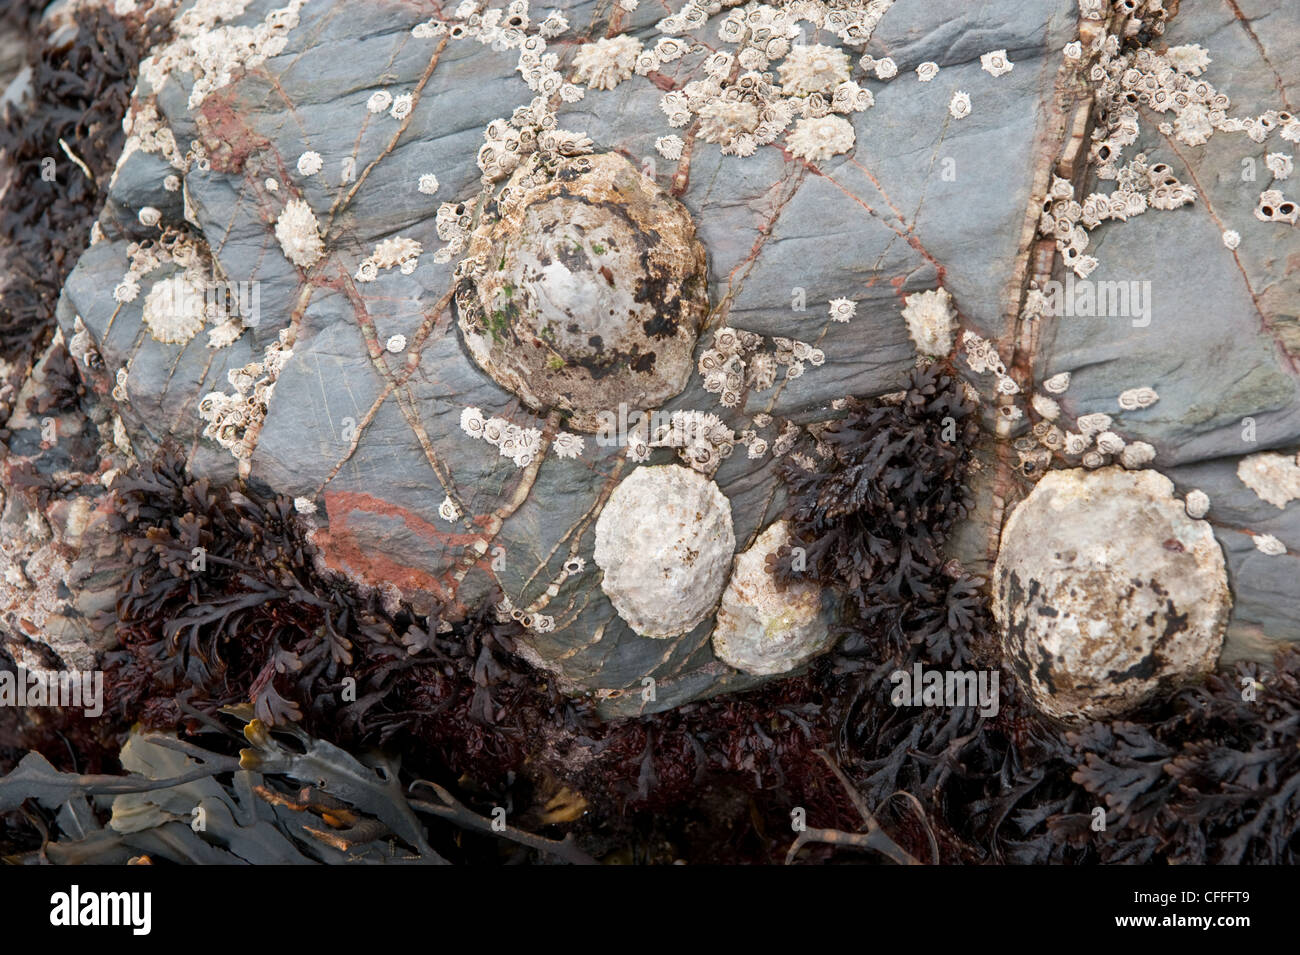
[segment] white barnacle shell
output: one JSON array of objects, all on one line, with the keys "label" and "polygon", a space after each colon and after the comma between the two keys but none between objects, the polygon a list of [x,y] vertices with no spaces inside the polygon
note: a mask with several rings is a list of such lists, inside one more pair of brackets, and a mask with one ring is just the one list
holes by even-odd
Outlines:
[{"label": "white barnacle shell", "polygon": [[1063,394],[1069,387],[1071,376],[1069,372],[1062,372],[1050,377],[1043,382],[1043,388],[1051,394]]},{"label": "white barnacle shell", "polygon": [[946,356],[953,348],[956,326],[956,314],[951,305],[951,296],[946,289],[940,288],[911,294],[906,297],[902,315],[918,353],[929,356],[940,357]]},{"label": "white barnacle shell", "polygon": [[138,211],[138,220],[142,226],[151,227],[157,226],[161,219],[161,212],[156,207],[150,206],[144,206]]},{"label": "white barnacle shell", "polygon": [[1076,40],[1067,43],[1063,49],[1063,54],[1067,59],[1074,60],[1081,60],[1083,53],[1081,41]]},{"label": "white barnacle shell", "polygon": [[448,494],[439,506],[438,513],[441,518],[449,522],[453,522],[457,520],[461,517],[461,511],[459,507]]},{"label": "white barnacle shell", "polygon": [[275,234],[285,256],[296,265],[302,268],[309,268],[320,259],[324,251],[317,220],[309,205],[301,199],[295,199],[287,203],[276,223]]},{"label": "white barnacle shell", "polygon": [[964,91],[958,90],[953,95],[950,100],[948,108],[950,115],[955,119],[963,119],[970,115],[971,111],[971,100],[969,94]]},{"label": "white barnacle shell", "polygon": [[378,276],[379,268],[373,258],[368,257],[359,263],[358,268],[354,277],[357,282],[364,283],[375,281]]},{"label": "white barnacle shell", "polygon": [[140,288],[136,275],[128,273],[115,287],[113,294],[114,300],[120,303],[128,303],[134,301],[138,296]]},{"label": "white barnacle shell", "polygon": [[403,120],[411,113],[413,106],[413,94],[409,93],[404,93],[394,97],[392,106],[389,112],[394,119]]},{"label": "white barnacle shell", "polygon": [[1240,246],[1241,236],[1236,230],[1225,230],[1222,234],[1222,240],[1225,247],[1230,250],[1235,250]]},{"label": "white barnacle shell", "polygon": [[787,96],[805,96],[813,93],[828,92],[850,78],[849,56],[839,49],[821,44],[795,44],[778,67],[782,90]]},{"label": "white barnacle shell", "polygon": [[180,190],[181,186],[181,180],[176,174],[168,174],[163,181],[164,190],[171,192],[176,192]]},{"label": "white barnacle shell", "polygon": [[638,57],[642,49],[641,41],[625,35],[611,38],[602,38],[593,43],[585,43],[579,49],[573,60],[576,80],[596,89],[609,90],[633,75]]},{"label": "white barnacle shell", "polygon": [[1127,443],[1118,435],[1111,431],[1103,431],[1096,436],[1096,444],[1099,451],[1106,454],[1117,454],[1122,452]]},{"label": "white barnacle shell", "polygon": [[1206,494],[1198,488],[1188,492],[1185,498],[1185,508],[1188,516],[1194,519],[1202,519],[1210,508],[1210,500]]},{"label": "white barnacle shell", "polygon": [[982,54],[980,58],[982,69],[995,77],[999,77],[1012,71],[1014,65],[1007,58],[1007,52],[1004,48]]},{"label": "white barnacle shell", "polygon": [[845,298],[830,299],[829,306],[829,315],[832,320],[841,323],[847,323],[856,314],[856,302]]},{"label": "white barnacle shell", "polygon": [[461,411],[460,427],[469,436],[476,439],[484,437],[485,425],[485,419],[480,409],[476,407],[467,407]]},{"label": "white barnacle shell", "polygon": [[1293,159],[1290,155],[1279,152],[1267,154],[1264,161],[1266,166],[1275,179],[1282,180],[1288,179],[1294,169]]},{"label": "white barnacle shell", "polygon": [[1031,401],[1032,409],[1042,418],[1049,421],[1055,421],[1060,415],[1060,405],[1053,399],[1043,394],[1033,394]]},{"label": "white barnacle shell", "polygon": [[585,440],[582,436],[567,432],[559,432],[556,436],[552,446],[556,455],[562,459],[575,459],[581,455],[585,448]]},{"label": "white barnacle shell", "polygon": [[875,61],[874,70],[877,78],[883,80],[887,80],[892,78],[897,75],[898,69],[894,60],[888,56]]},{"label": "white barnacle shell", "polygon": [[194,284],[185,273],[179,273],[153,284],[146,298],[143,308],[143,320],[153,338],[157,341],[170,344],[185,344],[202,329],[205,323],[205,301],[203,289]]},{"label": "white barnacle shell", "polygon": [[1072,455],[1079,455],[1085,453],[1091,445],[1091,437],[1085,435],[1068,431],[1064,433],[1063,444],[1063,448],[1066,453]]},{"label": "white barnacle shell", "polygon": [[1124,447],[1120,455],[1121,464],[1128,470],[1140,468],[1154,460],[1156,452],[1153,446],[1145,442],[1137,441],[1129,444]]},{"label": "white barnacle shell", "polygon": [[801,119],[787,136],[786,140],[788,148],[793,155],[811,162],[825,160],[852,149],[855,141],[853,126],[846,120],[834,114],[822,117]]},{"label": "white barnacle shell", "polygon": [[392,95],[386,90],[377,90],[368,98],[366,106],[369,112],[377,114],[384,112],[389,109],[393,99]]},{"label": "white barnacle shell", "polygon": [[636,469],[615,488],[596,522],[594,560],[604,573],[600,586],[621,618],[639,635],[654,638],[668,638],[690,631],[710,614],[724,588],[731,565],[735,543],[730,503],[712,480],[689,468],[674,464]]},{"label": "white barnacle shell", "polygon": [[432,195],[436,193],[439,187],[439,182],[435,174],[427,173],[420,176],[418,182],[418,190],[421,194]]},{"label": "white barnacle shell", "polygon": [[683,155],[684,141],[676,135],[662,136],[655,140],[655,148],[664,158],[675,161]]},{"label": "white barnacle shell", "polygon": [[1271,556],[1279,556],[1287,553],[1287,549],[1284,543],[1274,536],[1270,534],[1256,534],[1252,536],[1252,541],[1255,547],[1263,554]]},{"label": "white barnacle shell", "polygon": [[1249,455],[1240,461],[1237,470],[1238,478],[1261,499],[1281,509],[1290,501],[1300,497],[1300,468],[1294,456],[1268,452]]},{"label": "white barnacle shell", "polygon": [[1103,466],[1106,464],[1106,457],[1098,450],[1086,450],[1081,459],[1082,466],[1088,469],[1094,470]]},{"label": "white barnacle shell", "polygon": [[399,334],[395,334],[386,341],[385,347],[388,352],[395,354],[402,352],[407,345],[407,341],[404,335]]},{"label": "white barnacle shell", "polygon": [[1198,44],[1189,44],[1171,47],[1163,56],[1171,66],[1179,72],[1192,76],[1199,76],[1212,61],[1205,49]]},{"label": "white barnacle shell", "polygon": [[1110,428],[1112,424],[1112,417],[1103,413],[1092,413],[1079,416],[1076,420],[1076,425],[1082,433],[1090,437]]},{"label": "white barnacle shell", "polygon": [[297,161],[297,169],[300,175],[307,176],[312,176],[319,172],[323,167],[323,160],[320,154],[314,151],[309,150],[301,154]]},{"label": "white barnacle shell", "polygon": [[1139,387],[1126,390],[1119,395],[1117,400],[1120,408],[1124,410],[1137,410],[1150,407],[1158,401],[1158,395],[1153,388],[1145,387]]},{"label": "white barnacle shell", "polygon": [[927,61],[918,65],[915,71],[920,82],[929,82],[933,80],[940,70],[938,64],[932,61]]}]

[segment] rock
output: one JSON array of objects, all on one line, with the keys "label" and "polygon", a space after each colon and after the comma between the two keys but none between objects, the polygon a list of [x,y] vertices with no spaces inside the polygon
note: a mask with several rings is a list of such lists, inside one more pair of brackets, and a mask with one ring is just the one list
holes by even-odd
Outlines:
[{"label": "rock", "polygon": [[712,480],[678,464],[637,468],[612,493],[596,524],[594,560],[604,574],[600,585],[623,620],[639,635],[657,638],[672,637],[690,631],[712,612],[724,587],[735,544],[730,503]]},{"label": "rock", "polygon": [[1208,523],[1189,518],[1169,479],[1152,470],[1128,471],[1112,466],[1092,471],[1073,469],[1048,472],[1006,521],[993,577],[993,612],[1001,628],[1004,654],[1037,707],[1047,715],[1069,721],[1113,717],[1208,673],[1217,663],[1231,604],[1223,554]]},{"label": "rock", "polygon": [[821,587],[810,581],[788,584],[781,590],[766,565],[766,559],[790,539],[787,521],[777,521],[768,527],[749,548],[736,556],[730,580],[718,608],[712,642],[714,651],[723,662],[752,675],[769,676],[786,673],[801,666],[834,644],[823,611],[823,593]]},{"label": "rock", "polygon": [[539,413],[558,408],[570,414],[569,425],[582,431],[597,431],[600,412],[658,407],[683,390],[694,367],[693,351],[700,322],[708,308],[706,256],[688,211],[622,156],[606,153],[569,159],[552,172],[522,166],[509,181],[515,198],[479,223],[468,255],[487,265],[458,296],[459,325],[472,356],[495,380]]}]

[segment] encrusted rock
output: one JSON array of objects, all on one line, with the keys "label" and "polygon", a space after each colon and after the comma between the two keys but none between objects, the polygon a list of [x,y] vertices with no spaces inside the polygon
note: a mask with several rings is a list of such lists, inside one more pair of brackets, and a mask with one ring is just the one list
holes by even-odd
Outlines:
[{"label": "encrusted rock", "polygon": [[780,590],[767,564],[767,558],[790,540],[786,521],[778,521],[769,526],[748,549],[736,557],[732,576],[723,594],[712,639],[714,653],[727,664],[750,674],[765,676],[785,673],[798,667],[825,650],[834,642],[822,613],[822,594],[820,586],[811,581],[792,583]]},{"label": "encrusted rock", "polygon": [[595,432],[600,412],[625,404],[638,409],[656,407],[685,388],[694,364],[692,353],[701,320],[707,310],[706,256],[688,211],[621,156],[609,153],[566,160],[538,185],[526,165],[510,181],[507,200],[491,206],[470,242],[469,259],[482,265],[476,276],[466,279],[458,293],[459,324],[472,356],[493,378],[535,410],[561,409],[570,412],[572,427]]},{"label": "encrusted rock", "polygon": [[636,468],[612,493],[596,523],[594,560],[604,573],[601,586],[619,614],[637,634],[664,639],[690,631],[711,613],[726,582],[735,544],[730,503],[712,480],[679,464]]},{"label": "encrusted rock", "polygon": [[1217,661],[1231,604],[1223,555],[1208,523],[1190,518],[1168,478],[1151,470],[1129,472],[1113,466],[1094,471],[1062,470],[1047,473],[1006,522],[994,571],[994,614],[1001,626],[1004,654],[1038,709],[1063,720],[1097,719],[1116,715],[1211,671]]},{"label": "encrusted rock", "polygon": [[1259,498],[1282,510],[1289,501],[1300,497],[1300,468],[1294,456],[1268,452],[1246,456],[1238,464],[1237,475]]}]

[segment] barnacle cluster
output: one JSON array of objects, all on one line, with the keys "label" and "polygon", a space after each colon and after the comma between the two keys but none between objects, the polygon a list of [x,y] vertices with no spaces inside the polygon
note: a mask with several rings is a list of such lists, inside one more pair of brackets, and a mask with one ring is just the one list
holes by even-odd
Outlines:
[{"label": "barnacle cluster", "polygon": [[707,475],[715,473],[722,460],[730,455],[737,441],[734,432],[714,414],[697,411],[674,411],[671,416],[669,423],[658,427],[649,442],[649,447],[669,447],[677,449],[679,457],[693,469]]},{"label": "barnacle cluster", "polygon": [[592,43],[584,43],[574,56],[575,79],[595,89],[606,90],[613,89],[616,85],[634,74],[642,47],[640,41],[633,37],[622,35],[601,38]]},{"label": "barnacle cluster", "polygon": [[[706,141],[720,145],[724,154],[750,156],[760,147],[774,141],[795,123],[785,140],[791,155],[810,161],[820,161],[853,149],[856,134],[844,115],[863,111],[875,103],[871,92],[851,79],[850,57],[836,46],[800,43],[801,20],[837,34],[845,44],[859,46],[866,43],[893,0],[854,4],[802,0],[798,3],[777,5],[751,2],[731,11],[718,23],[717,34],[725,46],[704,61],[704,77],[688,81],[682,89],[666,92],[659,103],[671,126],[686,127],[695,116],[700,119],[699,136]],[[739,7],[737,1],[709,4],[690,0],[681,10],[656,24],[663,37],[651,53],[660,57],[659,48],[670,43],[675,54],[686,45],[674,37],[704,27],[710,15],[728,7]],[[777,77],[767,70],[775,62]]]},{"label": "barnacle cluster", "polygon": [[543,433],[540,429],[516,425],[504,418],[492,417],[485,418],[477,407],[467,407],[462,412],[460,420],[461,429],[472,438],[481,439],[498,448],[500,455],[511,459],[516,466],[521,468],[530,465],[544,449]]},{"label": "barnacle cluster", "polygon": [[423,250],[421,243],[408,237],[393,237],[379,242],[374,248],[373,253],[359,263],[355,278],[359,282],[370,282],[376,279],[380,271],[398,267],[402,274],[411,274],[417,266],[419,257]]},{"label": "barnacle cluster", "polygon": [[199,0],[172,20],[173,40],[152,52],[140,65],[141,75],[157,93],[170,76],[183,71],[192,74],[194,82],[189,94],[188,107],[193,111],[213,92],[226,86],[239,74],[282,52],[287,45],[289,32],[298,24],[300,12],[309,0],[290,0],[284,6],[268,12],[260,23],[253,26],[220,25],[225,21],[243,14],[250,5],[250,0]]},{"label": "barnacle cluster", "polygon": [[705,391],[718,395],[721,406],[732,408],[740,406],[745,390],[763,391],[774,385],[778,368],[784,367],[786,378],[795,379],[804,373],[806,363],[817,368],[825,362],[825,352],[805,342],[781,337],[773,337],[774,352],[759,351],[765,341],[763,336],[744,330],[724,326],[715,332],[713,347],[702,352],[697,364]]},{"label": "barnacle cluster", "polygon": [[183,345],[209,324],[208,347],[224,348],[239,337],[245,328],[239,297],[226,294],[228,290],[218,273],[206,244],[185,233],[169,228],[156,239],[130,243],[127,248],[128,270],[113,291],[114,300],[124,304],[134,302],[139,296],[143,282],[160,270],[171,267],[171,273],[152,281],[143,303],[142,319],[155,341]]},{"label": "barnacle cluster", "polygon": [[202,435],[214,440],[240,461],[247,461],[253,452],[258,434],[265,419],[278,376],[292,356],[291,331],[287,327],[279,333],[278,339],[266,348],[262,360],[251,362],[227,373],[227,379],[234,392],[213,391],[201,397],[198,407],[200,417],[206,422]]}]

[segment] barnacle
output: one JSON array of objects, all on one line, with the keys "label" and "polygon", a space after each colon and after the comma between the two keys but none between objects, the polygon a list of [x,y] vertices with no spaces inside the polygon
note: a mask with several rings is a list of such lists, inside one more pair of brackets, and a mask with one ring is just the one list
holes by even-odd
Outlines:
[{"label": "barnacle", "polygon": [[1253,545],[1263,554],[1271,556],[1279,556],[1287,553],[1286,545],[1276,537],[1270,534],[1256,534],[1252,536]]},{"label": "barnacle", "polygon": [[420,175],[417,188],[419,192],[426,195],[432,195],[436,193],[439,187],[439,182],[436,176],[430,173]]},{"label": "barnacle", "polygon": [[205,323],[205,309],[204,290],[193,283],[186,273],[178,273],[170,277],[154,283],[146,297],[143,309],[143,320],[153,338],[161,343],[182,344],[187,342],[202,329]]},{"label": "barnacle", "polygon": [[1225,230],[1222,235],[1222,240],[1225,247],[1230,250],[1234,250],[1238,248],[1241,240],[1240,234],[1234,230]]},{"label": "barnacle", "polygon": [[850,77],[849,56],[839,49],[821,44],[806,45],[795,44],[778,68],[782,90],[786,95],[800,96],[829,91]]},{"label": "barnacle", "polygon": [[462,515],[460,508],[448,494],[439,506],[438,513],[441,518],[449,522],[454,522],[459,519]]},{"label": "barnacle", "polygon": [[559,432],[556,436],[553,443],[553,449],[556,455],[563,459],[567,458],[575,459],[583,453],[585,446],[585,440],[582,436],[567,432]]},{"label": "barnacle", "polygon": [[161,219],[161,211],[152,206],[144,206],[139,210],[138,217],[138,221],[143,225],[147,227],[152,227],[157,226]]},{"label": "barnacle", "polygon": [[825,116],[798,121],[784,140],[793,156],[812,162],[829,159],[853,148],[854,138],[852,123],[838,116]]},{"label": "barnacle", "polygon": [[609,90],[633,75],[637,58],[642,48],[641,42],[633,37],[624,35],[611,38],[602,38],[593,43],[585,43],[579,49],[573,60],[576,80],[596,89]]},{"label": "barnacle", "polygon": [[856,302],[845,298],[831,299],[829,305],[829,315],[831,320],[842,323],[848,323],[856,312]]},{"label": "barnacle", "polygon": [[1205,492],[1195,489],[1185,495],[1185,508],[1188,516],[1197,519],[1203,518],[1210,508],[1210,501]]},{"label": "barnacle", "polygon": [[1182,73],[1192,76],[1199,76],[1212,61],[1205,49],[1198,44],[1188,44],[1169,48],[1163,55],[1172,67]]},{"label": "barnacle", "polygon": [[1300,207],[1285,198],[1280,190],[1271,189],[1261,192],[1254,214],[1259,221],[1281,221],[1294,225],[1300,215]]},{"label": "barnacle", "polygon": [[134,274],[128,273],[115,287],[113,293],[114,300],[120,303],[129,303],[136,299],[141,289],[137,278]]},{"label": "barnacle", "polygon": [[390,114],[394,119],[403,120],[409,116],[413,107],[413,94],[409,93],[403,93],[393,98],[393,102],[390,110]]},{"label": "barnacle", "polygon": [[887,80],[892,78],[897,75],[898,69],[894,60],[890,57],[883,57],[875,62],[874,67],[875,73],[878,79]]},{"label": "barnacle", "polygon": [[981,68],[995,77],[999,77],[1012,71],[1014,64],[1010,63],[1007,57],[1005,48],[981,54]]},{"label": "barnacle", "polygon": [[294,199],[286,204],[275,225],[275,234],[285,256],[296,265],[305,269],[315,264],[323,256],[324,248],[317,220],[309,205],[302,199]]},{"label": "barnacle", "polygon": [[1069,387],[1071,376],[1069,372],[1063,372],[1050,377],[1043,382],[1043,389],[1052,394],[1063,394]]},{"label": "barnacle", "polygon": [[387,90],[376,90],[367,100],[367,109],[372,113],[381,113],[387,111],[392,103],[393,97]]},{"label": "barnacle", "polygon": [[407,344],[406,336],[399,334],[395,334],[386,341],[385,347],[388,352],[395,354],[402,352],[405,348]]},{"label": "barnacle", "polygon": [[310,150],[301,154],[297,161],[297,169],[300,175],[307,176],[312,176],[319,172],[323,167],[323,160],[319,153]]},{"label": "barnacle", "polygon": [[1147,442],[1136,441],[1126,445],[1121,452],[1120,457],[1121,464],[1127,469],[1135,469],[1140,468],[1153,461],[1156,455],[1155,448]]},{"label": "barnacle", "polygon": [[700,122],[699,134],[705,141],[727,145],[732,144],[741,134],[751,134],[758,125],[759,119],[757,107],[750,103],[734,100],[714,100],[703,105],[699,111]]},{"label": "barnacle", "polygon": [[1042,418],[1051,421],[1056,420],[1060,414],[1060,407],[1058,403],[1051,398],[1041,394],[1034,394],[1031,399],[1031,404],[1035,412]]},{"label": "barnacle", "polygon": [[951,97],[948,108],[950,115],[955,119],[962,119],[970,115],[971,109],[971,100],[969,94],[964,91],[958,90]]},{"label": "barnacle", "polygon": [[1154,389],[1147,387],[1139,387],[1126,390],[1119,395],[1117,400],[1120,408],[1124,410],[1135,410],[1147,408],[1155,404],[1159,399]]},{"label": "barnacle", "polygon": [[1245,456],[1238,464],[1237,472],[1238,478],[1261,499],[1281,509],[1291,500],[1300,498],[1300,467],[1294,455],[1265,452]]},{"label": "barnacle", "polygon": [[676,135],[663,136],[655,139],[655,148],[664,158],[675,161],[683,155],[684,141]]},{"label": "barnacle", "polygon": [[918,352],[923,355],[938,357],[946,356],[952,350],[956,328],[956,314],[951,305],[951,296],[946,289],[940,288],[911,294],[906,297],[902,316],[907,324],[908,331]]},{"label": "barnacle", "polygon": [[1274,178],[1278,180],[1285,180],[1290,176],[1294,168],[1293,160],[1290,155],[1278,152],[1266,154],[1264,162]]},{"label": "barnacle", "polygon": [[460,427],[469,436],[477,439],[484,437],[485,425],[485,420],[481,411],[476,407],[466,407],[462,412],[460,418]]},{"label": "barnacle", "polygon": [[927,61],[920,64],[916,67],[916,71],[919,82],[929,82],[937,76],[940,68],[937,63],[931,61]]},{"label": "barnacle", "polygon": [[1092,413],[1079,416],[1076,420],[1076,425],[1082,433],[1090,437],[1111,427],[1113,418],[1103,413]]}]

